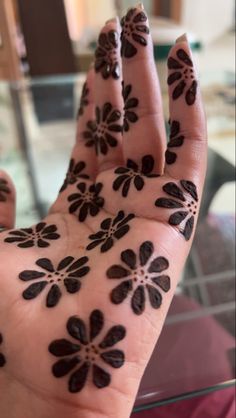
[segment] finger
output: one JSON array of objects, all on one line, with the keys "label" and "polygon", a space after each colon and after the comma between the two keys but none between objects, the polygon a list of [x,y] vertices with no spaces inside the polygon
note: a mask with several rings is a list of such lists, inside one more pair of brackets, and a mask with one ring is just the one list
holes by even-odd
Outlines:
[{"label": "finger", "polygon": [[120,27],[118,19],[109,20],[103,28],[99,36],[97,49],[95,55],[95,91],[96,117],[97,129],[95,134],[96,152],[98,156],[98,161],[99,171],[123,164],[122,141],[122,121],[123,101],[121,93],[121,69],[120,46]]},{"label": "finger", "polygon": [[[124,82],[123,86],[124,108],[124,132],[123,147],[125,160],[132,159],[142,167],[142,157],[149,155],[153,160],[155,164],[153,170],[159,174],[163,172],[164,158],[164,151],[166,147],[165,129],[164,122],[160,87],[153,54],[153,45],[149,29],[147,16],[141,5],[136,8],[131,8],[122,20],[121,49],[123,74]],[[151,160],[149,157],[149,165]]]},{"label": "finger", "polygon": [[80,105],[78,111],[76,138],[76,142],[72,152],[67,173],[64,181],[60,189],[58,198],[50,210],[50,213],[57,211],[64,211],[67,206],[67,196],[76,191],[76,184],[81,181],[91,180],[94,181],[97,174],[97,161],[94,142],[94,134],[96,126],[95,121],[94,92],[94,69],[92,68],[89,72],[85,83],[82,90]]},{"label": "finger", "polygon": [[0,230],[13,228],[15,224],[15,206],[16,194],[14,185],[10,178],[4,171],[0,170]]},{"label": "finger", "polygon": [[207,138],[205,115],[197,78],[196,70],[194,66],[191,51],[185,34],[176,41],[176,43],[169,53],[168,64],[169,76],[168,74],[169,94],[170,120],[171,124],[170,133],[170,139],[166,153],[166,163],[165,172],[174,178],[183,179],[191,179],[197,175],[199,181],[205,175]]}]

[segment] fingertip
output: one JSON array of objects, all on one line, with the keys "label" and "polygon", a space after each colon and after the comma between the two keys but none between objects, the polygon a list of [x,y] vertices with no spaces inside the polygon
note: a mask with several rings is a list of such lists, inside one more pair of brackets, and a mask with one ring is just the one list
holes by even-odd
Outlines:
[{"label": "fingertip", "polygon": [[0,224],[1,228],[9,229],[14,227],[15,222],[16,200],[16,190],[13,182],[8,174],[4,171],[0,169]]}]

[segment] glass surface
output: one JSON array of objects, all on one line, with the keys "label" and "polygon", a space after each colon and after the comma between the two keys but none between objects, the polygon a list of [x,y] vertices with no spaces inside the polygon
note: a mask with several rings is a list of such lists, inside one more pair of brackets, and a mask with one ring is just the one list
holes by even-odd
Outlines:
[{"label": "glass surface", "polygon": [[[220,72],[203,76],[202,83],[209,128],[209,146],[208,169],[201,211],[195,238],[186,266],[172,303],[161,335],[142,380],[135,405],[136,410],[149,408],[178,399],[203,393],[232,384],[235,377],[235,334],[234,317],[235,305],[234,298],[235,292],[234,225],[234,131],[233,74]],[[9,172],[15,180],[18,193],[17,225],[23,227],[40,220],[56,197],[64,178],[75,136],[76,112],[84,76],[76,76],[56,77],[23,82],[16,84],[0,83],[0,166]],[[168,101],[164,93],[164,104]]]}]

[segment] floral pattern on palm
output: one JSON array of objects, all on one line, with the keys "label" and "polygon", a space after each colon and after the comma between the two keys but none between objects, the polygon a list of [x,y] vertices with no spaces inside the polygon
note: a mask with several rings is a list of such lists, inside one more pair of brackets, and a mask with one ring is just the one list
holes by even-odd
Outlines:
[{"label": "floral pattern on palm", "polygon": [[113,183],[113,190],[118,191],[122,186],[122,196],[127,198],[132,182],[137,191],[141,191],[145,184],[145,178],[150,178],[159,177],[159,175],[152,173],[154,166],[154,159],[151,155],[147,155],[142,158],[142,163],[140,169],[137,163],[130,159],[127,160],[127,167],[119,167],[115,170],[115,174],[119,174]]},{"label": "floral pattern on palm", "polygon": [[124,211],[119,211],[117,215],[113,218],[107,218],[102,221],[100,227],[102,228],[98,232],[89,236],[89,238],[92,242],[87,246],[86,250],[91,250],[96,247],[100,245],[100,251],[103,253],[107,251],[113,247],[115,241],[120,239],[127,234],[130,229],[128,222],[136,216],[134,214],[130,214],[126,216],[125,215]]},{"label": "floral pattern on palm", "polygon": [[[101,340],[97,340],[104,327],[104,314],[99,310],[93,310],[90,315],[89,322],[89,327],[88,331],[84,321],[80,318],[76,316],[71,316],[67,322],[67,333],[74,339],[71,341],[64,338],[53,341],[49,346],[49,352],[56,357],[63,357],[52,366],[52,373],[56,378],[60,378],[70,374],[68,385],[69,392],[74,393],[80,392],[84,387],[91,372],[93,384],[100,389],[108,386],[111,381],[111,376],[107,369],[108,366],[116,369],[122,367],[125,360],[125,356],[123,351],[113,347],[119,342],[125,338],[126,334],[125,328],[121,325],[113,325]],[[106,370],[102,367],[106,364]]]},{"label": "floral pattern on palm", "polygon": [[100,34],[98,40],[98,44],[97,48],[95,52],[95,72],[101,72],[101,74],[104,79],[108,79],[110,76],[115,79],[119,79],[120,75],[120,68],[118,60],[118,35],[117,31],[111,30],[109,32]]},{"label": "floral pattern on palm", "polygon": [[3,179],[5,178],[0,178],[0,202],[6,202],[7,200],[7,194],[8,196],[11,192],[9,187],[8,184],[7,180]]},{"label": "floral pattern on palm", "polygon": [[194,218],[197,212],[198,195],[196,186],[191,181],[185,180],[180,180],[180,186],[173,182],[168,182],[163,186],[163,190],[166,194],[170,196],[169,198],[165,197],[158,198],[155,203],[158,208],[162,208],[175,211],[169,216],[168,223],[172,226],[177,227],[178,231],[183,235],[186,241],[187,241],[191,238],[194,227]]},{"label": "floral pattern on palm", "polygon": [[129,84],[125,86],[123,80],[122,82],[122,94],[124,101],[124,124],[123,128],[125,132],[129,131],[131,122],[132,123],[134,123],[138,121],[138,117],[134,110],[135,110],[139,103],[138,99],[134,97],[130,97],[132,91],[132,87],[131,84]]},{"label": "floral pattern on palm", "polygon": [[9,243],[16,243],[19,248],[29,248],[35,246],[41,248],[45,248],[50,245],[50,241],[59,239],[60,235],[58,233],[57,226],[53,224],[49,225],[44,222],[41,222],[33,227],[29,228],[22,228],[18,230],[13,230],[8,232],[8,237],[4,239],[4,242]]},{"label": "floral pattern on palm", "polygon": [[97,127],[96,131],[94,135],[95,143],[96,154],[101,154],[105,155],[108,153],[109,147],[116,147],[118,143],[116,136],[113,134],[122,132],[123,128],[119,123],[122,115],[120,111],[112,107],[111,103],[105,103],[102,108],[96,107],[96,119]]},{"label": "floral pattern on palm", "polygon": [[84,168],[85,170],[86,164],[84,161],[80,161],[76,163],[74,159],[72,158],[70,161],[66,177],[62,186],[59,192],[61,192],[65,190],[68,186],[68,185],[72,185],[76,183],[78,179],[89,179],[89,175],[88,175],[83,172]]},{"label": "floral pattern on palm", "polygon": [[175,162],[177,158],[177,154],[171,149],[173,148],[180,147],[183,145],[185,137],[184,136],[180,134],[180,124],[178,121],[174,120],[171,122],[170,135],[170,140],[168,143],[168,148],[166,151],[165,155],[166,163],[170,165],[171,164],[175,163]]},{"label": "floral pattern on palm", "polygon": [[88,97],[89,93],[89,89],[87,83],[85,82],[83,86],[81,96],[80,103],[77,115],[77,117],[82,116],[84,113],[84,109],[89,103]]},{"label": "floral pattern on palm", "polygon": [[144,312],[146,303],[146,293],[148,296],[151,307],[155,309],[161,308],[162,300],[162,294],[158,289],[158,288],[165,292],[168,292],[170,288],[170,279],[168,275],[162,273],[169,268],[169,261],[163,256],[154,257],[154,247],[153,243],[149,241],[145,241],[140,245],[138,257],[132,249],[128,249],[122,252],[120,257],[123,264],[112,265],[107,271],[107,277],[112,280],[117,280],[122,282],[112,290],[110,296],[112,303],[117,304],[121,304],[131,293],[131,308],[136,315],[140,315]]},{"label": "floral pattern on palm", "polygon": [[88,215],[92,216],[96,216],[104,205],[105,202],[103,197],[99,196],[103,186],[102,183],[97,183],[89,186],[83,182],[76,185],[78,192],[73,194],[68,197],[68,202],[72,202],[69,208],[69,213],[74,213],[78,211],[78,219],[80,222],[84,222],[88,216]]},{"label": "floral pattern on palm", "polygon": [[143,46],[147,46],[148,43],[146,35],[150,33],[149,29],[146,23],[147,22],[147,18],[146,14],[142,11],[138,11],[138,13],[136,8],[131,8],[126,15],[122,18],[121,23],[122,28],[121,37],[121,56],[126,58],[130,58],[136,55],[138,51],[135,45],[136,44]]},{"label": "floral pattern on palm", "polygon": [[170,57],[168,59],[168,68],[172,71],[169,75],[167,81],[169,86],[176,84],[173,90],[172,95],[173,100],[176,100],[185,93],[185,99],[186,103],[190,106],[194,104],[196,99],[197,89],[198,84],[195,78],[193,67],[193,63],[191,59],[186,52],[182,49],[178,49],[176,53],[176,58]]},{"label": "floral pattern on palm", "polygon": [[[6,363],[6,360],[4,355],[1,351],[0,354],[0,368],[4,367]],[[0,345],[2,345],[3,341],[3,337],[1,333],[0,334]]]},{"label": "floral pattern on palm", "polygon": [[31,300],[36,298],[46,287],[50,287],[46,299],[46,307],[50,308],[56,306],[59,302],[62,296],[61,288],[64,287],[68,294],[73,294],[79,292],[81,285],[81,278],[88,274],[91,268],[85,264],[88,262],[88,257],[83,257],[76,259],[71,256],[67,256],[59,262],[56,268],[54,266],[51,260],[47,258],[38,259],[35,264],[42,269],[40,270],[24,270],[19,275],[19,279],[25,282],[33,282],[24,291],[22,295],[25,300]]}]

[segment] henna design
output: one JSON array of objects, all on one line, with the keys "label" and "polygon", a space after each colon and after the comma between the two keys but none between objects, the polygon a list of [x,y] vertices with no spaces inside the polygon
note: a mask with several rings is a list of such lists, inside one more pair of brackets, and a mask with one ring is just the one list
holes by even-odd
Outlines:
[{"label": "henna design", "polygon": [[145,309],[146,297],[145,289],[147,293],[152,308],[157,309],[161,306],[162,300],[162,295],[157,288],[153,286],[153,284],[165,292],[168,292],[170,288],[170,280],[169,276],[162,274],[157,276],[169,267],[169,263],[167,259],[163,257],[158,257],[151,259],[154,253],[154,248],[153,243],[149,241],[144,241],[139,248],[139,263],[137,260],[137,256],[133,250],[129,249],[126,250],[121,253],[121,261],[126,265],[112,265],[106,272],[108,278],[122,280],[120,284],[113,289],[110,296],[112,303],[119,304],[123,302],[131,291],[132,292],[131,305],[133,312],[137,315],[141,315]]},{"label": "henna design", "polygon": [[69,212],[72,213],[76,212],[79,208],[78,218],[80,222],[84,222],[89,214],[94,217],[98,214],[100,210],[104,205],[104,198],[99,195],[103,187],[102,183],[91,184],[88,188],[87,184],[82,182],[82,183],[77,184],[77,188],[79,192],[73,194],[68,197],[68,202],[73,202],[69,207]]},{"label": "henna design", "polygon": [[36,298],[44,289],[48,284],[50,287],[46,300],[46,306],[49,308],[53,307],[57,305],[62,295],[61,288],[62,283],[69,294],[78,293],[81,287],[81,278],[88,274],[91,268],[85,264],[88,262],[88,257],[83,257],[76,259],[70,256],[67,256],[59,262],[58,266],[55,269],[50,259],[44,258],[38,259],[35,264],[40,267],[43,271],[29,270],[22,271],[19,275],[19,279],[26,282],[31,281],[34,283],[25,289],[22,295],[24,299],[29,300]]},{"label": "henna design", "polygon": [[77,116],[78,117],[83,115],[85,106],[87,106],[89,103],[88,97],[89,93],[89,89],[86,82],[85,82],[83,86],[81,95],[80,104],[78,111]]},{"label": "henna design", "polygon": [[36,246],[42,248],[48,247],[51,244],[47,241],[60,239],[60,235],[57,232],[57,225],[48,225],[44,222],[40,222],[34,227],[28,228],[24,228],[17,230],[13,230],[8,233],[10,235],[4,239],[4,242],[9,243],[19,243],[16,245],[20,248],[27,248]]},{"label": "henna design", "polygon": [[86,164],[86,163],[82,161],[80,161],[77,163],[76,164],[74,159],[71,159],[69,165],[65,180],[59,192],[60,192],[64,191],[67,187],[69,185],[75,184],[79,178],[85,179],[89,179],[89,175],[83,173],[84,168],[85,170]]},{"label": "henna design", "polygon": [[186,90],[185,96],[185,100],[188,105],[192,105],[195,103],[198,83],[195,78],[193,67],[193,63],[187,53],[182,49],[178,49],[176,53],[177,58],[169,57],[168,62],[168,66],[169,70],[174,70],[168,77],[168,86],[178,82],[173,91],[172,96],[173,100],[178,99]]},{"label": "henna design", "polygon": [[107,218],[100,223],[101,230],[96,233],[89,236],[89,239],[93,241],[87,246],[86,250],[91,250],[100,244],[100,251],[103,253],[107,251],[114,246],[114,240],[119,240],[126,234],[127,234],[130,228],[128,222],[136,216],[133,214],[129,214],[127,217],[123,211],[119,211],[116,217],[112,218]]},{"label": "henna design", "polygon": [[86,125],[87,128],[88,129],[83,132],[82,133],[82,137],[84,138],[85,142],[85,146],[90,147],[94,146],[94,148],[96,144],[95,137],[95,133],[97,128],[96,121],[90,120],[89,120]]},{"label": "henna design", "polygon": [[89,330],[87,331],[85,322],[80,318],[76,316],[71,316],[67,322],[67,332],[76,342],[62,338],[54,341],[49,345],[49,352],[56,357],[64,357],[53,365],[52,370],[53,375],[57,378],[64,377],[76,368],[74,372],[70,374],[68,385],[69,392],[74,393],[81,391],[84,387],[91,371],[93,384],[98,388],[103,388],[108,386],[111,381],[111,375],[99,365],[105,363],[114,368],[119,368],[123,366],[125,359],[124,352],[119,349],[109,349],[125,338],[126,334],[125,328],[121,325],[116,325],[111,327],[100,343],[95,341],[104,328],[104,314],[99,310],[95,310],[91,312],[89,320]]},{"label": "henna design", "polygon": [[[4,355],[0,352],[0,369],[2,366],[3,368],[6,363],[6,360]],[[1,332],[0,335],[0,346],[3,342],[3,338]]]},{"label": "henna design", "polygon": [[137,191],[141,191],[145,185],[144,178],[148,178],[159,177],[159,175],[152,173],[154,166],[154,160],[151,155],[147,155],[142,158],[142,164],[140,170],[138,166],[133,160],[129,159],[127,161],[127,167],[119,167],[115,170],[115,174],[119,174],[113,184],[113,190],[118,191],[122,186],[122,196],[127,197],[132,182],[132,180]]},{"label": "henna design", "polygon": [[134,123],[138,121],[138,117],[134,110],[138,105],[139,103],[138,99],[133,97],[129,97],[131,93],[132,89],[132,87],[129,83],[126,87],[123,81],[122,82],[122,94],[124,101],[124,131],[126,132],[128,131],[130,127],[129,125],[130,123]]},{"label": "henna design", "polygon": [[6,181],[4,178],[0,178],[0,202],[5,202],[7,201],[7,197],[6,195],[11,193],[11,191],[8,185],[7,179]]},{"label": "henna design", "polygon": [[196,215],[198,196],[196,186],[190,181],[185,180],[181,180],[180,183],[182,189],[176,184],[172,182],[166,183],[163,187],[163,191],[168,195],[175,198],[167,198],[163,197],[156,200],[155,204],[157,207],[171,209],[182,209],[176,211],[169,217],[168,222],[171,225],[177,227],[179,231],[184,237],[187,242],[190,239],[194,228],[194,215]]},{"label": "henna design", "polygon": [[107,33],[100,33],[98,40],[98,46],[95,53],[95,72],[101,72],[102,77],[107,80],[110,76],[115,79],[119,79],[120,75],[120,68],[117,55],[118,51],[118,34],[116,30],[111,30]]},{"label": "henna design", "polygon": [[[185,137],[182,135],[180,135],[180,124],[179,122],[174,120],[174,121],[171,122],[170,139],[169,143],[168,144],[168,148],[173,148],[182,146],[184,142]],[[166,163],[168,164],[174,164],[177,158],[177,154],[174,152],[167,149],[165,155]]]},{"label": "henna design", "polygon": [[142,46],[147,46],[147,39],[142,34],[148,35],[150,31],[146,23],[147,21],[147,16],[143,11],[136,13],[138,9],[132,8],[127,12],[126,16],[122,18],[121,23],[122,28],[121,37],[121,56],[126,58],[130,58],[137,54],[137,49],[133,43],[133,42],[137,43]]},{"label": "henna design", "polygon": [[122,132],[123,127],[117,123],[121,117],[121,112],[118,110],[112,107],[111,103],[105,103],[102,109],[96,106],[96,119],[97,127],[96,131],[94,135],[95,143],[96,154],[102,153],[100,154],[106,155],[108,151],[109,147],[116,147],[118,143],[116,138],[113,133],[117,133]]}]

